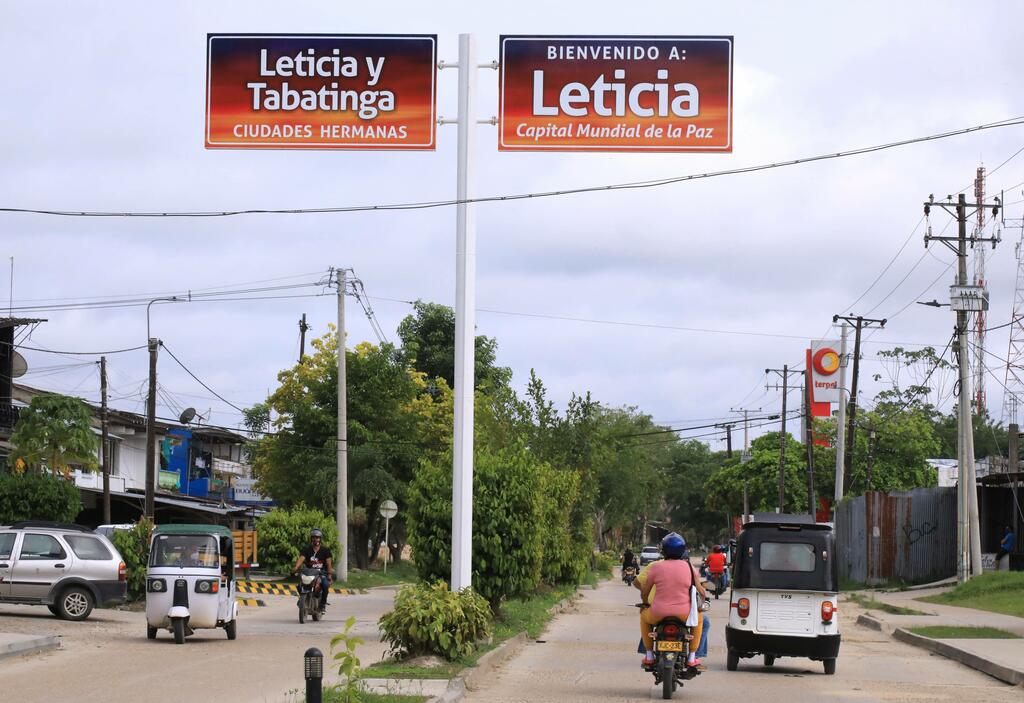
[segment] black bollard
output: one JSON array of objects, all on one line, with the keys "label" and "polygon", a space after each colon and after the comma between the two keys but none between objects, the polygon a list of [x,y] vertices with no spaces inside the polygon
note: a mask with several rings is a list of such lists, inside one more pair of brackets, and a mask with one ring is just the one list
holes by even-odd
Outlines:
[{"label": "black bollard", "polygon": [[304,654],[304,674],[306,685],[306,703],[322,703],[323,654],[318,648],[309,648]]}]

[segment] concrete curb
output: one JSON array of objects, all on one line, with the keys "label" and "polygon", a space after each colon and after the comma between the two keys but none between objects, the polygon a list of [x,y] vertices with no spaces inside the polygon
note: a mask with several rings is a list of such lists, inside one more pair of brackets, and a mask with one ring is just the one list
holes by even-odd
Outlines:
[{"label": "concrete curb", "polygon": [[60,648],[60,638],[56,635],[45,636],[22,639],[9,642],[0,643],[0,659],[53,650]]},{"label": "concrete curb", "polygon": [[876,618],[869,614],[860,614],[856,620],[856,624],[871,629],[888,634],[892,635],[892,628],[884,622]]},{"label": "concrete curb", "polygon": [[1004,666],[993,662],[942,641],[922,636],[901,628],[896,628],[892,633],[893,638],[902,642],[928,650],[975,669],[995,678],[1010,684],[1018,686],[1024,685],[1024,671]]}]

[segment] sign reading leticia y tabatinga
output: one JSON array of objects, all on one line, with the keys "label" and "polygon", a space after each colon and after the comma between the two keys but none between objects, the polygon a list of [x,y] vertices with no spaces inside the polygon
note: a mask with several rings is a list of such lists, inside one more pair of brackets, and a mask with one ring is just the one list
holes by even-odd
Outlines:
[{"label": "sign reading leticia y tabatinga", "polygon": [[207,38],[207,98],[205,143],[208,148],[287,148],[431,150],[435,148],[436,35],[330,35],[210,34]]},{"label": "sign reading leticia y tabatinga", "polygon": [[597,151],[732,152],[732,79],[733,37],[723,36],[659,37],[567,36],[501,36],[500,41],[500,89],[499,150]]}]

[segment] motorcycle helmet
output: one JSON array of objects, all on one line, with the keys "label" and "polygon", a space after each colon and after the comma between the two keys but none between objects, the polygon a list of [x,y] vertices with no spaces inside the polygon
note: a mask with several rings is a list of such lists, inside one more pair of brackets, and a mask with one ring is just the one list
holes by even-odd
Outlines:
[{"label": "motorcycle helmet", "polygon": [[312,529],[310,533],[310,538],[321,538],[322,541],[323,536],[322,531],[318,529]]},{"label": "motorcycle helmet", "polygon": [[661,542],[661,551],[666,559],[678,559],[683,558],[686,552],[686,545],[685,541],[678,533],[672,532],[664,537]]},{"label": "motorcycle helmet", "polygon": [[721,545],[714,545],[713,548],[712,552],[717,554],[722,552],[722,548]]}]

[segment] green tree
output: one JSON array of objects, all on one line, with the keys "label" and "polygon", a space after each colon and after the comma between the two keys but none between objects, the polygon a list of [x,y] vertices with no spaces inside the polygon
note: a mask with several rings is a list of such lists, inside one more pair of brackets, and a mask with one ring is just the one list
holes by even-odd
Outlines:
[{"label": "green tree", "polygon": [[726,532],[728,511],[712,509],[707,505],[705,485],[713,472],[725,462],[724,452],[714,453],[702,442],[695,440],[684,440],[671,445],[665,492],[665,500],[669,508],[668,514],[675,529],[685,536],[688,542],[701,543],[719,543]]},{"label": "green tree", "polygon": [[[455,335],[455,314],[453,309],[447,306],[418,300],[414,304],[414,313],[403,319],[398,327],[398,335],[401,340],[403,352],[408,355],[415,369],[424,372],[429,379],[443,379],[449,387],[454,387]],[[475,383],[477,387],[492,388],[507,386],[511,378],[511,369],[496,366],[497,341],[493,338],[479,335],[475,339]]]},{"label": "green tree", "polygon": [[15,466],[23,465],[31,469],[48,469],[55,475],[59,472],[67,475],[73,467],[89,470],[98,469],[98,454],[99,440],[92,430],[89,409],[81,400],[57,394],[44,394],[33,398],[28,408],[22,410],[9,442],[15,447],[12,456]]},{"label": "green tree", "polygon": [[[772,432],[757,438],[751,442],[751,460],[743,465],[737,457],[727,462],[711,473],[706,482],[707,508],[741,515],[743,504],[743,490],[746,485],[750,510],[754,512],[772,512],[778,507],[778,493],[780,438],[780,432]],[[804,446],[787,433],[784,472],[784,512],[803,513],[807,512],[806,463]]]},{"label": "green tree", "polygon": [[40,473],[0,474],[0,526],[24,520],[49,520],[59,522],[73,522],[81,510],[82,506],[79,490],[73,481]]}]

